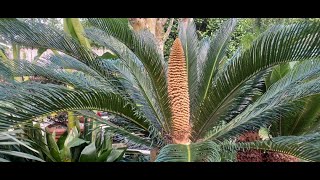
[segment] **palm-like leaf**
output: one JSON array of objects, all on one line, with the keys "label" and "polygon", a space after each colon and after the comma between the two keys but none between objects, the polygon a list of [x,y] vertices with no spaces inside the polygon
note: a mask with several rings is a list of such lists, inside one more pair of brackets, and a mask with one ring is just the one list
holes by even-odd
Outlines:
[{"label": "palm-like leaf", "polygon": [[[320,95],[315,95],[310,97],[305,98],[299,102],[303,108],[299,111],[294,112],[293,114],[287,117],[280,117],[279,120],[272,124],[271,129],[271,134],[274,136],[281,136],[300,135],[310,133],[315,130],[319,125],[320,109],[319,103],[320,99]],[[287,63],[286,64],[282,64],[275,67],[270,74],[270,76],[266,78],[266,86],[269,87],[276,82],[285,76],[291,69],[291,64]],[[295,66],[301,63],[302,62],[296,63],[295,62]]]},{"label": "palm-like leaf", "polygon": [[[114,62],[118,68],[122,73],[129,81],[134,88],[142,95],[146,102],[144,108],[148,108],[152,111],[152,115],[149,113],[145,113],[157,128],[161,125],[166,128],[163,119],[163,115],[156,96],[155,92],[153,88],[152,82],[148,75],[145,68],[141,64],[134,53],[127,47],[118,40],[108,35],[102,31],[96,30],[90,29],[92,30],[87,30],[87,35],[88,37],[101,45],[105,46],[113,51],[122,61],[122,63]],[[154,115],[156,117],[150,117]]]},{"label": "palm-like leaf", "polygon": [[285,63],[274,67],[272,70],[272,71],[269,76],[269,77],[266,78],[266,84],[267,88],[271,86],[274,83],[283,77],[289,72],[291,68],[290,69],[290,65],[289,63]]},{"label": "palm-like leaf", "polygon": [[51,85],[43,85],[35,83],[31,84],[21,85],[15,89],[5,90],[9,88],[1,85],[0,90],[3,93],[3,97],[8,103],[1,103],[1,110],[0,114],[1,128],[6,128],[18,122],[29,120],[35,117],[50,113],[57,111],[77,110],[88,109],[95,110],[93,109],[108,111],[131,120],[139,126],[148,131],[148,124],[143,117],[136,113],[134,109],[134,105],[131,104],[119,95],[113,93],[109,93],[105,91],[98,91],[70,90],[61,86]]},{"label": "palm-like leaf", "polygon": [[[78,44],[78,42],[70,37],[65,35],[61,35],[56,31],[52,29],[39,25],[34,25],[31,27],[18,21],[6,19],[2,21],[2,35],[8,39],[22,44],[31,46],[40,47],[44,47],[53,49],[57,49],[70,55],[78,59],[85,64],[79,63],[81,62],[75,63],[75,59],[63,57],[63,59],[67,59],[61,61],[62,57],[57,61],[57,57],[50,58],[51,61],[57,64],[61,65],[65,68],[71,68],[79,70],[88,73],[101,81],[106,84],[108,84],[107,81],[102,81],[104,77],[110,78],[110,73],[112,78],[114,76],[110,72],[110,68],[108,68],[110,63],[106,63],[100,59],[95,60],[95,56],[85,48]],[[56,79],[72,85],[79,88],[83,85],[92,85],[92,77],[89,81],[84,78],[80,78],[74,75],[70,76],[70,74],[63,72],[59,72],[55,69],[50,71],[47,67],[35,67],[37,66],[26,63],[23,64],[29,66],[28,70],[41,75],[46,77]],[[48,41],[45,32],[49,32],[53,40]],[[93,88],[99,89],[104,88],[104,90],[111,89],[104,86],[98,88],[96,86]],[[64,42],[72,45],[71,47],[67,46],[68,47],[63,46]],[[20,29],[19,34],[15,29]],[[71,48],[77,48],[78,51],[73,51],[75,50]],[[21,73],[24,71],[16,71],[17,72]],[[12,37],[14,36],[18,37],[18,39]],[[110,88],[116,88],[114,86]],[[122,89],[126,89],[124,86]],[[141,77],[145,75],[140,75]]]},{"label": "palm-like leaf", "polygon": [[283,78],[271,86],[265,94],[263,95],[243,112],[231,121],[222,129],[218,132],[208,133],[206,138],[218,138],[218,137],[229,133],[233,135],[241,133],[249,127],[251,128],[265,126],[269,124],[273,121],[278,117],[287,115],[291,113],[300,104],[295,102],[298,100],[311,95],[320,93],[320,87],[318,82],[320,71],[320,60],[315,60],[313,61],[306,61],[302,63],[289,73]]},{"label": "palm-like leaf", "polygon": [[179,37],[181,41],[182,45],[184,51],[187,68],[188,83],[190,100],[190,108],[191,112],[190,115],[194,115],[193,111],[197,105],[198,85],[198,56],[199,48],[200,44],[197,37],[195,24],[191,21],[191,22],[184,23],[180,23],[179,26],[180,26]]},{"label": "palm-like leaf", "polygon": [[70,36],[58,31],[43,24],[38,23],[28,24],[15,19],[1,19],[0,24],[0,32],[1,36],[10,42],[23,45],[29,47],[46,48],[60,51],[65,53],[79,60],[89,66],[93,69],[103,77],[108,75],[108,71],[101,66],[101,61],[96,60],[97,55],[92,52],[88,49],[80,44],[78,40],[74,39]]},{"label": "palm-like leaf", "polygon": [[111,122],[103,120],[102,118],[93,113],[89,111],[85,111],[81,110],[83,111],[77,111],[79,114],[84,116],[85,117],[90,118],[99,122],[102,124],[105,124],[106,126],[102,127],[108,131],[118,134],[122,135],[129,138],[129,140],[139,144],[143,144],[149,146],[161,146],[163,142],[161,142],[162,138],[158,137],[156,137],[160,135],[152,132],[150,132],[150,139],[146,139],[133,134],[135,133],[133,132],[132,132],[122,127],[120,127],[116,125]]},{"label": "palm-like leaf", "polygon": [[231,37],[231,34],[235,28],[237,21],[236,19],[231,19],[227,21],[226,21],[219,30],[216,34],[213,40],[211,40],[210,46],[207,53],[206,58],[203,63],[202,67],[203,68],[198,70],[201,72],[200,77],[199,98],[199,102],[201,103],[206,99],[211,86],[212,86],[213,79],[215,79],[215,75],[217,74],[219,65],[225,55],[228,43]]},{"label": "palm-like leaf", "polygon": [[[5,19],[0,21],[0,33],[3,37],[12,42],[29,46],[53,49],[69,55],[46,57],[37,64],[33,64],[16,60],[14,66],[8,63],[4,63],[2,76],[6,78],[12,75],[39,75],[71,85],[76,89],[71,90],[61,86],[38,84],[27,82],[20,83],[8,80],[5,85],[0,85],[0,128],[4,129],[16,124],[53,111],[78,110],[102,110],[111,112],[126,119],[150,135],[150,139],[144,139],[131,134],[131,129],[121,128],[111,123],[107,123],[106,129],[129,137],[134,140],[145,144],[162,146],[167,134],[172,135],[172,129],[179,130],[178,126],[173,127],[171,110],[180,111],[177,107],[170,107],[167,77],[167,64],[156,45],[153,34],[143,31],[135,33],[124,19],[88,19],[93,27],[85,31],[85,36],[93,41],[110,49],[119,59],[110,61],[97,56],[70,36],[62,34],[57,31],[39,24],[28,25],[14,19]],[[240,50],[230,59],[225,59],[225,53],[228,41],[237,21],[232,19],[226,22],[214,38],[199,41],[196,35],[195,25],[191,22],[179,25],[181,30],[179,35],[186,58],[187,76],[180,79],[187,79],[191,103],[191,121],[192,135],[191,139],[194,143],[183,145],[167,145],[161,151],[157,161],[220,161],[219,151],[219,145],[208,140],[223,140],[231,138],[246,131],[268,125],[280,118],[290,117],[292,111],[301,110],[303,100],[309,97],[320,93],[319,79],[320,65],[319,57],[320,53],[320,23],[303,23],[286,26],[275,26],[259,36],[250,47],[244,50]],[[307,145],[303,150],[295,149],[294,143],[301,141],[294,137],[278,137],[270,141],[242,144],[241,147],[251,148],[262,148],[268,145],[273,146],[267,150],[282,151],[297,156],[303,159],[314,161],[318,160],[313,150],[320,147]],[[257,96],[264,84],[263,80],[273,66],[284,62],[309,60],[300,64],[292,71],[271,86],[263,96]],[[72,73],[65,70],[70,68],[76,70]],[[92,119],[102,120],[90,114]],[[304,110],[313,114],[313,110]],[[294,123],[299,126],[299,121]],[[312,137],[317,139],[316,134]]]},{"label": "palm-like leaf", "polygon": [[318,95],[314,95],[316,96],[312,96],[305,101],[307,101],[305,107],[304,105],[304,109],[297,119],[294,122],[294,129],[292,130],[291,131],[292,134],[303,134],[312,132],[320,126],[320,106],[319,108],[320,96]]},{"label": "palm-like leaf", "polygon": [[1,58],[0,61],[0,79],[5,80],[11,79],[12,81],[13,77],[12,72],[10,69],[11,68],[9,68],[4,65],[4,62]]},{"label": "palm-like leaf", "polygon": [[301,135],[312,132],[315,130],[319,127],[320,107],[319,108],[320,97],[319,95],[315,95],[303,99],[300,103],[302,104],[298,105],[302,107],[301,111],[297,111],[287,117],[283,117],[279,118],[279,120],[273,123],[271,127],[271,134],[275,136],[280,136]]},{"label": "palm-like leaf", "polygon": [[[82,62],[70,56],[64,55],[51,55],[43,58],[42,60],[45,64],[46,61],[47,63],[49,62],[58,66],[61,68],[66,69],[72,69],[78,71],[80,71],[84,73],[94,77],[100,80],[102,80],[105,78],[95,71],[96,70],[90,67],[92,66],[88,66]],[[109,78],[111,76],[111,72],[110,71],[110,75],[106,76]],[[39,63],[38,61],[37,63]]]},{"label": "palm-like leaf", "polygon": [[194,143],[189,145],[175,144],[169,144],[162,148],[157,158],[156,162],[219,162],[221,159],[219,152],[220,150],[219,146],[216,143],[208,141],[209,142]]},{"label": "palm-like leaf", "polygon": [[0,162],[8,162],[10,161],[6,158],[4,157],[9,156],[23,158],[32,160],[39,161],[43,162],[43,160],[33,155],[19,151],[19,148],[12,148],[12,146],[22,146],[36,153],[38,153],[38,151],[34,150],[29,144],[18,139],[18,137],[13,137],[17,134],[19,134],[19,132],[15,131],[12,131],[8,132],[1,132],[0,135]]},{"label": "palm-like leaf", "polygon": [[216,78],[213,86],[211,86],[208,92],[208,98],[205,99],[204,103],[200,105],[200,113],[197,117],[199,118],[195,121],[194,128],[195,132],[194,135],[197,139],[203,137],[206,131],[212,127],[215,119],[217,117],[221,114],[226,104],[228,104],[232,102],[242,88],[246,81],[247,81],[262,71],[268,68],[283,62],[296,61],[303,60],[314,57],[318,57],[320,52],[320,37],[319,31],[320,27],[319,23],[306,24],[302,23],[288,26],[277,26],[262,34],[255,41],[250,48],[239,55],[236,59],[229,63],[225,71]]},{"label": "palm-like leaf", "polygon": [[310,134],[301,136],[291,136],[275,137],[270,140],[250,142],[244,142],[235,144],[229,143],[222,145],[220,149],[230,150],[235,149],[239,150],[248,149],[256,149],[272,151],[278,152],[294,156],[303,160],[310,161],[320,161],[319,147],[320,145],[320,136],[319,132],[314,134]]},{"label": "palm-like leaf", "polygon": [[113,85],[111,80],[108,81],[104,79],[97,79],[93,77],[78,71],[72,72],[62,69],[58,66],[52,64],[36,65],[40,63],[40,61],[36,64],[34,64],[24,60],[16,60],[11,63],[6,65],[12,64],[13,67],[10,67],[14,76],[33,76],[35,75],[44,77],[48,79],[55,80],[65,84],[70,85],[76,89],[98,89],[110,92],[116,92],[117,88]]},{"label": "palm-like leaf", "polygon": [[[155,97],[159,105],[161,113],[163,117],[162,121],[163,121],[166,132],[170,132],[169,124],[171,115],[170,115],[168,95],[167,89],[166,70],[163,57],[156,46],[155,40],[151,33],[146,32],[136,33],[130,29],[128,25],[125,21],[118,19],[89,19],[89,21],[92,25],[105,31],[109,35],[117,39],[133,52],[142,64],[145,69],[146,73],[151,80],[152,89],[155,93]],[[126,66],[130,67],[130,63],[126,62]]]}]

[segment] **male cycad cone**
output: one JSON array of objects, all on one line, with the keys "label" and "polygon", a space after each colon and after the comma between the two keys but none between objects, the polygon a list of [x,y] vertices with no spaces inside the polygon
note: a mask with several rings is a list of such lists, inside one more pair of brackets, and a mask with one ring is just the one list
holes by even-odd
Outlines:
[{"label": "male cycad cone", "polygon": [[169,59],[168,68],[168,92],[170,100],[171,109],[172,115],[172,137],[173,143],[178,144],[190,144],[190,139],[191,129],[189,120],[190,116],[190,112],[188,86],[188,80],[186,63],[184,55],[183,47],[182,47],[180,39],[177,38],[174,42],[171,51]]}]

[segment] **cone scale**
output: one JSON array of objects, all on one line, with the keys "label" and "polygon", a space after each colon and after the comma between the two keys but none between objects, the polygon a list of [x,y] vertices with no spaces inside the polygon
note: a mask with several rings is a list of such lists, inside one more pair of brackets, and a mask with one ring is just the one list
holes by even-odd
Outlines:
[{"label": "cone scale", "polygon": [[191,129],[190,124],[190,105],[188,87],[188,80],[186,62],[183,49],[181,42],[178,37],[174,42],[171,51],[168,64],[168,92],[170,100],[171,109],[172,115],[172,139],[174,144],[190,144],[190,133]]}]

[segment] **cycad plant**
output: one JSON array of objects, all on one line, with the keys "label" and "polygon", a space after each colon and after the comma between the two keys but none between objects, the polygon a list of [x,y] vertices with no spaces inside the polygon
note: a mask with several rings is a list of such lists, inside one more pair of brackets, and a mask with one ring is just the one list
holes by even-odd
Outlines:
[{"label": "cycad plant", "polygon": [[[313,133],[319,131],[320,109],[320,97],[317,93],[317,95],[310,96],[299,100],[299,105],[301,110],[293,112],[289,115],[279,118],[267,127],[263,127],[258,130],[249,132],[243,134],[236,139],[239,141],[254,141],[262,139],[263,140],[269,139],[273,137],[284,136],[298,136]],[[239,151],[237,154],[237,160],[240,161],[251,162],[249,161],[267,162],[288,161],[296,161],[299,159],[275,152],[264,152],[260,150],[248,150],[246,151]],[[293,62],[289,63],[284,63],[280,65],[275,66],[266,78],[265,90],[273,86],[272,85],[286,76],[286,74],[290,73],[295,70],[294,66],[298,65],[303,62]]]},{"label": "cycad plant", "polygon": [[[271,136],[275,136],[302,135],[319,131],[320,117],[320,94],[315,95],[306,97],[300,100],[300,106],[304,108],[300,111],[294,112],[289,116],[281,118],[277,121],[270,125],[269,129]],[[294,66],[299,66],[301,62],[296,63],[292,64],[287,63],[279,65],[274,68],[270,74],[266,79],[266,88],[268,88],[282,78],[288,73],[289,73],[295,69]]]},{"label": "cycad plant", "polygon": [[25,142],[23,137],[21,136],[22,132],[21,130],[13,130],[15,131],[4,132],[0,132],[0,162],[5,162],[16,161],[20,162],[37,161],[43,162],[42,158],[37,157],[39,156],[39,152],[33,148],[32,149],[32,145],[28,142]]},{"label": "cycad plant", "polygon": [[[237,24],[237,19],[231,19],[225,22],[215,36],[198,40],[196,29],[192,21],[180,24],[178,39],[174,42],[169,60],[165,59],[156,44],[153,35],[146,30],[134,31],[129,25],[127,19],[88,19],[91,27],[85,30],[85,37],[96,43],[111,50],[108,56],[99,56],[70,36],[41,24],[27,24],[14,19],[1,19],[0,24],[0,35],[9,41],[26,46],[53,49],[61,53],[40,59],[37,64],[16,60],[13,64],[2,61],[1,78],[6,80],[0,86],[0,126],[3,130],[45,114],[58,111],[75,111],[93,119],[100,120],[92,113],[84,110],[98,110],[109,111],[131,125],[125,127],[106,121],[105,129],[126,136],[133,141],[155,148],[161,148],[156,161],[222,161],[227,153],[242,149],[261,149],[289,154],[308,161],[320,161],[320,137],[318,133],[295,136],[281,136],[262,141],[236,143],[236,137],[246,132],[268,126],[281,118],[289,116],[294,112],[303,110],[299,103],[301,99],[320,93],[319,79],[320,67],[320,23],[302,23],[290,25],[277,25],[262,33],[247,49],[240,49],[228,60],[225,54],[232,32]],[[303,61],[284,77],[273,85],[261,96],[261,88],[265,76],[273,66],[292,61]],[[10,77],[34,74],[59,81],[75,88],[70,89],[57,85],[28,82],[18,83]],[[146,134],[150,138],[143,138],[133,133],[138,130]]]}]

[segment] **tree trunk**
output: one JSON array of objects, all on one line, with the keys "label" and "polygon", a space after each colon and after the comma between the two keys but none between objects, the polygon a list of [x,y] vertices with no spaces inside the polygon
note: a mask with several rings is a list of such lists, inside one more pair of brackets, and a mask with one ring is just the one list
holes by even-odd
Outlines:
[{"label": "tree trunk", "polygon": [[159,152],[159,148],[153,148],[152,150],[151,148],[150,155],[150,162],[154,162],[156,159]]},{"label": "tree trunk", "polygon": [[[13,60],[19,60],[20,58],[20,46],[17,44],[12,44],[13,54]],[[19,82],[22,82],[23,80],[23,78],[21,77],[14,77],[15,80]]]},{"label": "tree trunk", "polygon": [[258,31],[261,31],[262,21],[262,19],[260,18],[255,18],[255,26],[257,27]]},{"label": "tree trunk", "polygon": [[173,23],[173,19],[171,19],[169,27],[167,28],[167,32],[164,31],[164,26],[166,23],[168,19],[169,18],[129,18],[129,21],[134,30],[138,32],[143,30],[147,30],[152,34],[154,35],[156,42],[158,48],[161,54],[162,53],[163,54],[164,45],[166,38],[167,40],[167,35],[171,30],[172,25]]}]

